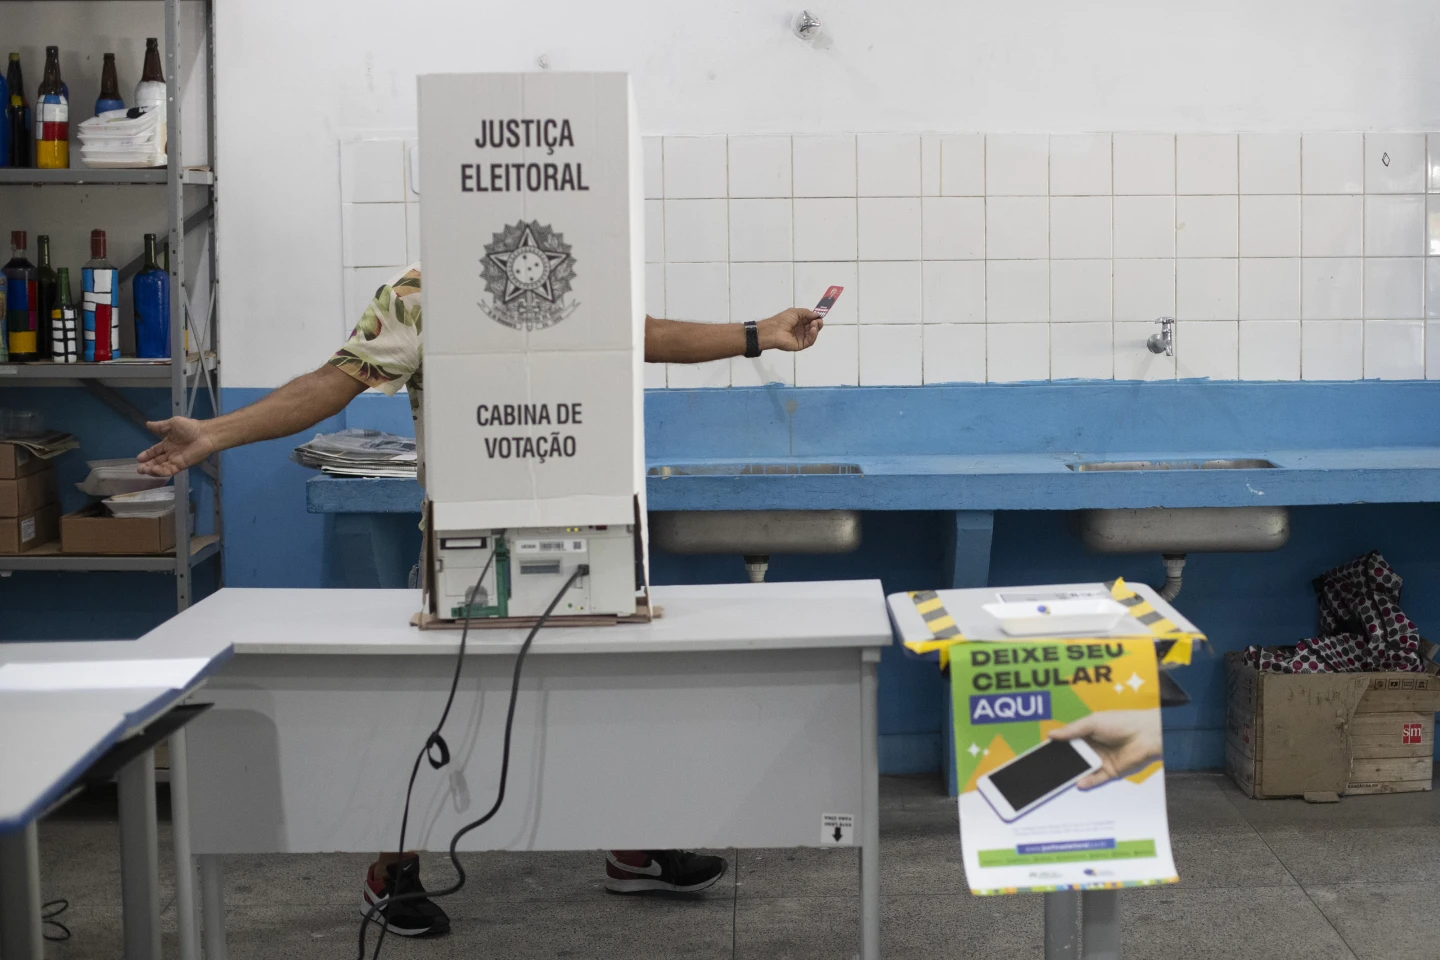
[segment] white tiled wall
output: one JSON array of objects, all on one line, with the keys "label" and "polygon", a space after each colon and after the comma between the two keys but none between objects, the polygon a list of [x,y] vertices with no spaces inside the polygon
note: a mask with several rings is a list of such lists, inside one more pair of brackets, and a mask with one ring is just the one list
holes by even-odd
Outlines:
[{"label": "white tiled wall", "polygon": [[[1329,133],[700,136],[645,138],[647,309],[651,314],[705,322],[756,320],[791,305],[811,306],[831,283],[846,287],[817,345],[807,352],[694,366],[646,367],[647,386],[862,385],[1081,379],[1440,379],[1440,135]],[[418,195],[408,181],[407,142],[397,139],[342,142],[347,328],[383,276],[417,257]],[[1175,357],[1154,356],[1144,346],[1160,315],[1177,317]]]}]

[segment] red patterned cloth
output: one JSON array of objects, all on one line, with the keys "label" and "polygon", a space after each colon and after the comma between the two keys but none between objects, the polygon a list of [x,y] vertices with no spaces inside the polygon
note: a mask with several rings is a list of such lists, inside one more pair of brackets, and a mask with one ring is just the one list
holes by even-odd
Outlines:
[{"label": "red patterned cloth", "polygon": [[1421,650],[1423,641],[1415,624],[1401,610],[1398,603],[1403,580],[1377,551],[1331,570],[1314,581],[1319,603],[1320,634],[1300,641],[1293,647],[1246,647],[1245,663],[1264,671],[1295,674],[1304,673],[1384,671],[1422,672],[1426,669]]}]

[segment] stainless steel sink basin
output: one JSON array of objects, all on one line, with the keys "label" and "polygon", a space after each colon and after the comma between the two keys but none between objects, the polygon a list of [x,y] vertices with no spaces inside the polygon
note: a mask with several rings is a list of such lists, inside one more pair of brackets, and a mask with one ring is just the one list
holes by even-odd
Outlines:
[{"label": "stainless steel sink basin", "polygon": [[848,463],[790,463],[693,464],[665,465],[648,468],[647,475],[654,477],[689,476],[741,476],[764,475],[861,475],[860,465]]},{"label": "stainless steel sink basin", "polygon": [[649,514],[652,542],[667,552],[682,554],[738,554],[750,556],[764,556],[772,554],[834,554],[854,551],[861,543],[861,526],[859,512],[850,510],[784,510],[780,511],[654,511]]},{"label": "stainless steel sink basin", "polygon": [[1277,465],[1265,459],[1244,458],[1236,459],[1142,461],[1102,461],[1071,463],[1067,465],[1072,471],[1081,472],[1137,471],[1177,470],[1252,469],[1274,469]]},{"label": "stainless steel sink basin", "polygon": [[1183,554],[1201,552],[1264,552],[1276,550],[1288,541],[1290,533],[1288,509],[1282,506],[1260,507],[1129,508],[1078,511],[1078,525],[1081,538],[1091,550],[1102,554],[1141,553]]}]

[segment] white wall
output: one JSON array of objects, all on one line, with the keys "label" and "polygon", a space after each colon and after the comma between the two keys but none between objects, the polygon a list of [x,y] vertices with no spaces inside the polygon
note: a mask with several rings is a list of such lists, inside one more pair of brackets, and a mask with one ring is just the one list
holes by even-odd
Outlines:
[{"label": "white wall", "polygon": [[271,387],[314,366],[336,346],[339,317],[344,313],[338,142],[357,133],[413,130],[417,71],[534,69],[541,55],[557,70],[627,70],[634,76],[642,129],[648,134],[1023,131],[1440,130],[1439,5],[1425,0],[1194,0],[1190,2],[1003,2],[815,3],[827,36],[813,47],[796,40],[787,27],[798,6],[738,0],[726,5],[635,0],[622,4],[557,0],[519,4],[361,0],[341,6],[309,0],[217,0],[225,385]]}]

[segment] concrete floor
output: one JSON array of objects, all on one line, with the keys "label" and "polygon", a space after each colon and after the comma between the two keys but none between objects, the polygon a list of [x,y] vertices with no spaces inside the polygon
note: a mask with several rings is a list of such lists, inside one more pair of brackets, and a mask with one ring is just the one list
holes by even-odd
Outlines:
[{"label": "concrete floor", "polygon": [[[1251,801],[1221,775],[1187,774],[1168,778],[1171,824],[1180,885],[1122,893],[1126,960],[1172,960],[1176,957],[1320,960],[1431,960],[1438,955],[1433,903],[1440,886],[1440,792],[1349,798],[1336,805],[1312,806],[1297,800]],[[851,957],[857,935],[855,853],[802,849],[729,852],[733,871],[710,893],[691,899],[620,898],[602,891],[603,857],[592,853],[466,855],[469,886],[444,904],[455,925],[451,935],[430,940],[387,938],[383,955],[392,958],[760,958],[774,960]],[[955,806],[933,778],[892,777],[882,780],[883,953],[886,958],[1040,958],[1041,900],[1034,896],[975,898],[968,895],[960,859]],[[225,886],[231,959],[355,958],[361,876],[370,858],[362,855],[228,857]],[[46,945],[50,960],[120,958],[118,846],[112,807],[92,801],[69,808],[41,824],[42,880],[45,898],[68,897],[71,941]],[[433,888],[450,876],[444,857],[427,856],[421,872]],[[173,891],[167,828],[162,827],[162,884],[168,901]],[[166,912],[166,957],[175,956],[173,902]]]}]

